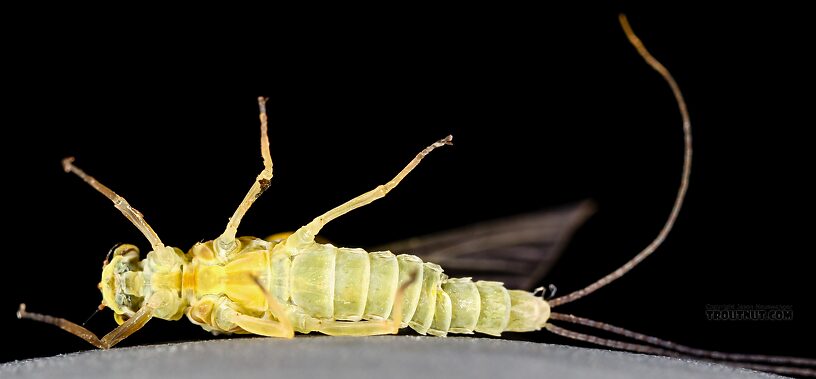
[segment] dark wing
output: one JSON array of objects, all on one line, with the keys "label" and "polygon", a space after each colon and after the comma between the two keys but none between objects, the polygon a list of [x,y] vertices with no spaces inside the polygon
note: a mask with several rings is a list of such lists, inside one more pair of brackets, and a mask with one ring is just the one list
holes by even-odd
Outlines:
[{"label": "dark wing", "polygon": [[589,201],[582,202],[553,209],[484,222],[448,231],[405,240],[377,247],[372,251],[389,250],[395,253],[405,253],[417,255],[424,260],[441,265],[447,275],[453,277],[472,277],[479,280],[492,280],[504,282],[507,288],[522,289],[530,289],[538,283],[551,268],[558,258],[575,230],[594,212],[594,205]]}]

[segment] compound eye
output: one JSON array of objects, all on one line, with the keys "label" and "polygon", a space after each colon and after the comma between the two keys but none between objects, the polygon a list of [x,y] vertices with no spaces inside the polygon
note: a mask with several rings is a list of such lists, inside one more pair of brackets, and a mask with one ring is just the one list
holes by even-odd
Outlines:
[{"label": "compound eye", "polygon": [[134,255],[137,259],[139,256],[139,250],[136,246],[129,244],[120,244],[113,247],[113,256],[129,256]]}]

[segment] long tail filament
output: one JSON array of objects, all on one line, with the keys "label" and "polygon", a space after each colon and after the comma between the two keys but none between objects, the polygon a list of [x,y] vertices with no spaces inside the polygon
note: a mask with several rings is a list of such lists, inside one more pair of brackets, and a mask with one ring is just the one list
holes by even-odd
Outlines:
[{"label": "long tail filament", "polygon": [[640,344],[604,338],[568,330],[549,323],[544,326],[549,331],[560,336],[593,344],[628,351],[649,354],[679,357],[689,357],[720,362],[729,365],[782,374],[816,377],[816,370],[804,367],[776,366],[783,365],[816,366],[816,359],[782,356],[778,356],[751,354],[738,354],[698,349],[632,331],[609,324],[571,315],[556,313],[552,313],[549,317],[553,320],[558,320],[590,327],[637,340],[647,344]]},{"label": "long tail filament", "polygon": [[[563,337],[617,349],[642,353],[670,356],[685,356],[717,361],[725,361],[726,364],[785,375],[816,376],[816,370],[805,367],[775,366],[779,365],[791,365],[816,367],[816,359],[794,357],[751,354],[738,354],[699,349],[660,339],[609,324],[567,314],[551,313],[550,319],[557,320],[594,328],[636,340],[646,344],[641,344],[614,340],[576,332],[548,323],[544,327],[549,331]],[[582,298],[621,277],[651,254],[659,247],[671,230],[677,218],[687,192],[691,167],[692,149],[691,126],[686,104],[678,85],[668,70],[650,54],[631,28],[625,15],[621,14],[619,20],[624,31],[630,42],[647,63],[662,76],[669,85],[675,97],[682,119],[685,146],[683,172],[673,208],[665,224],[654,240],[632,259],[616,270],[584,288],[548,301],[552,308]]]},{"label": "long tail filament", "polygon": [[634,33],[629,24],[625,15],[621,14],[619,20],[630,42],[647,63],[662,76],[669,85],[677,102],[682,119],[682,123],[685,144],[683,169],[680,186],[671,212],[665,224],[653,241],[632,259],[616,270],[584,288],[548,301],[552,308],[581,298],[605,286],[624,275],[656,250],[662,243],[671,230],[681,209],[689,185],[692,157],[692,140],[690,119],[685,101],[677,83],[667,69],[649,53],[641,41]]}]

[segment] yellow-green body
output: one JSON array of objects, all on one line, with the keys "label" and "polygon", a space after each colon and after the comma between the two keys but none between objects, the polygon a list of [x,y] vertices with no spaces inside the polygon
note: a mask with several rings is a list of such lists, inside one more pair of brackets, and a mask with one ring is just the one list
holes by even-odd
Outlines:
[{"label": "yellow-green body", "polygon": [[105,260],[100,286],[103,296],[101,307],[111,307],[120,326],[100,338],[81,326],[62,319],[26,312],[23,304],[17,315],[54,324],[100,348],[109,348],[141,328],[152,318],[177,320],[186,315],[193,322],[214,333],[250,333],[273,337],[290,338],[296,333],[318,332],[331,335],[358,336],[394,333],[407,325],[422,334],[444,336],[448,333],[471,333],[475,331],[495,335],[505,331],[533,331],[543,327],[550,314],[547,302],[526,291],[509,291],[497,282],[472,282],[469,278],[449,279],[438,265],[426,262],[413,255],[395,255],[387,251],[369,253],[361,249],[341,248],[316,242],[315,238],[326,223],[385,196],[434,149],[451,144],[453,136],[448,135],[420,151],[393,179],[326,212],[284,238],[267,241],[251,237],[236,238],[238,226],[249,208],[269,186],[273,168],[267,135],[266,97],[258,98],[261,126],[261,153],[265,165],[231,218],[224,232],[212,241],[197,244],[187,253],[164,244],[138,211],[123,198],[74,165],[71,157],[62,160],[65,171],[74,173],[110,200],[150,241],[152,249],[141,262],[135,245],[123,245],[116,248],[111,261]]},{"label": "yellow-green body", "polygon": [[[132,303],[162,292],[162,306],[155,310],[153,316],[176,321],[184,315],[208,331],[219,333],[251,333],[232,321],[236,313],[261,318],[271,318],[265,290],[284,307],[294,330],[301,333],[320,331],[322,322],[336,320],[349,322],[391,319],[398,288],[411,280],[412,272],[417,278],[404,289],[401,327],[409,326],[418,333],[444,336],[448,333],[483,333],[496,336],[505,331],[538,331],[549,317],[549,307],[543,299],[525,291],[505,289],[500,282],[472,281],[468,278],[448,278],[441,267],[412,255],[395,255],[387,251],[369,253],[361,249],[343,248],[314,242],[306,244],[287,244],[288,240],[272,242],[250,237],[238,238],[240,246],[229,254],[219,254],[212,241],[195,245],[186,255],[171,247],[160,253],[151,251],[143,261],[120,273],[111,273],[110,278],[119,284],[117,292],[133,295]],[[105,302],[127,314],[133,312],[111,292]],[[114,259],[114,263],[126,256],[119,254]],[[253,278],[261,282],[262,289]]]}]

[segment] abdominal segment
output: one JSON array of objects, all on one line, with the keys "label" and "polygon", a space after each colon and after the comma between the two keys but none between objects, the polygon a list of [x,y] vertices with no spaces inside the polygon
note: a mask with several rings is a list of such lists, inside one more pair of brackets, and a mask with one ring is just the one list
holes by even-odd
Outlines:
[{"label": "abdominal segment", "polygon": [[[270,260],[270,266],[291,264],[291,268],[270,267],[270,272],[289,275],[290,304],[295,311],[291,316],[297,331],[307,333],[313,331],[302,319],[307,318],[349,321],[393,319],[397,289],[413,277],[417,278],[403,291],[401,327],[408,326],[420,334],[444,336],[450,333],[470,334],[477,332],[496,336],[505,331],[533,331],[542,328],[549,315],[549,307],[544,300],[527,291],[507,290],[501,282],[473,281],[469,278],[447,278],[442,267],[408,254],[395,255],[387,251],[369,253],[361,249],[339,248],[326,244],[316,243],[291,255],[291,260]],[[282,278],[269,278],[278,283],[285,282]]]}]

